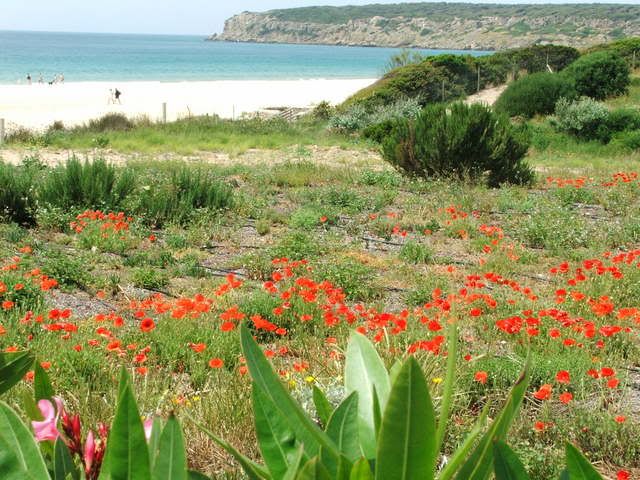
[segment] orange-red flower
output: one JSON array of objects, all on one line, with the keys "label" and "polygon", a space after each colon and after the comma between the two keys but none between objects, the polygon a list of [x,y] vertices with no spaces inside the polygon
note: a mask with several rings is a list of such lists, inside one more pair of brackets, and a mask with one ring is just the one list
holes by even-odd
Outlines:
[{"label": "orange-red flower", "polygon": [[488,378],[488,376],[487,372],[483,371],[479,371],[475,373],[474,377],[475,381],[476,381],[484,385],[486,382]]},{"label": "orange-red flower", "polygon": [[222,359],[218,358],[212,358],[208,363],[209,367],[213,369],[218,369],[223,367],[224,363]]},{"label": "orange-red flower", "polygon": [[154,330],[156,326],[154,321],[150,318],[146,318],[141,321],[140,326],[140,330],[146,333],[150,332]]}]

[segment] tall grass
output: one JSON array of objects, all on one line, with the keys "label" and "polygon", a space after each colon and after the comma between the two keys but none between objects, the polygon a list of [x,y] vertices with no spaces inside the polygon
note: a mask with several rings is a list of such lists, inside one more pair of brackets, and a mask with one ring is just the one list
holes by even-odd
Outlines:
[{"label": "tall grass", "polygon": [[126,168],[118,172],[115,166],[109,164],[102,159],[87,160],[83,163],[76,158],[71,158],[67,163],[52,170],[45,178],[39,188],[39,201],[47,205],[68,208],[76,207],[81,208],[118,209],[126,197],[133,192],[135,185],[135,179],[132,171]]},{"label": "tall grass", "polygon": [[358,141],[326,130],[326,121],[315,119],[311,116],[294,122],[288,122],[280,118],[266,119],[245,119],[234,121],[220,119],[216,116],[206,116],[184,119],[165,124],[151,122],[147,119],[132,120],[120,115],[109,115],[91,121],[83,126],[52,131],[39,135],[25,131],[22,135],[9,138],[10,143],[21,145],[44,145],[56,148],[72,149],[109,148],[123,152],[152,153],[169,151],[181,154],[190,154],[203,151],[220,151],[234,155],[239,154],[251,149],[274,149],[297,145],[309,145],[314,144],[328,146],[338,145],[342,146],[353,145]]},{"label": "tall grass", "polygon": [[99,209],[105,211],[125,211],[130,214],[139,216],[144,223],[162,225],[168,222],[184,224],[194,219],[196,214],[224,209],[233,205],[233,189],[213,175],[212,169],[204,166],[192,166],[179,162],[168,163],[148,162],[143,165],[114,166],[101,159],[81,161],[73,157],[64,164],[52,169],[41,166],[26,164],[17,166],[0,163],[0,218],[22,224],[35,225],[39,209],[73,214],[86,209]]}]

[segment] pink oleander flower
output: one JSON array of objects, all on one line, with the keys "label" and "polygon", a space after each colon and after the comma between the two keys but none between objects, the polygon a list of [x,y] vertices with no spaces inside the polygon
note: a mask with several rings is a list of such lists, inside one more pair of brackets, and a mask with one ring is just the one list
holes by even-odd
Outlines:
[{"label": "pink oleander flower", "polygon": [[88,474],[90,473],[92,468],[95,456],[96,450],[96,446],[93,433],[92,431],[89,431],[85,442],[84,451],[84,457],[85,473]]},{"label": "pink oleander flower", "polygon": [[144,431],[147,442],[150,440],[152,431],[153,423],[153,418],[147,418],[143,423]]},{"label": "pink oleander flower", "polygon": [[43,421],[32,421],[32,425],[37,442],[54,441],[61,435],[57,428],[58,419],[63,409],[62,399],[54,396],[54,399],[56,406],[54,406],[51,401],[43,399],[38,402],[38,407],[43,417]]}]

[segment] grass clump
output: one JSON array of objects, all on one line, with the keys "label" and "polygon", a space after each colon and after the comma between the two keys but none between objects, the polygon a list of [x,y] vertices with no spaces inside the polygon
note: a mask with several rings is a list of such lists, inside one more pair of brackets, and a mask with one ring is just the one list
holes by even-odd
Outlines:
[{"label": "grass clump", "polygon": [[32,225],[35,223],[35,210],[36,204],[35,193],[33,188],[35,173],[33,170],[25,166],[17,167],[0,162],[0,208],[0,219],[11,221],[19,224]]},{"label": "grass clump", "polygon": [[135,189],[135,178],[131,170],[127,169],[118,170],[115,166],[108,164],[104,159],[86,160],[82,162],[74,157],[69,160],[64,164],[48,172],[39,189],[38,199],[42,204],[68,209],[72,208],[83,209],[89,208],[98,209],[117,209],[121,207],[124,201]]}]

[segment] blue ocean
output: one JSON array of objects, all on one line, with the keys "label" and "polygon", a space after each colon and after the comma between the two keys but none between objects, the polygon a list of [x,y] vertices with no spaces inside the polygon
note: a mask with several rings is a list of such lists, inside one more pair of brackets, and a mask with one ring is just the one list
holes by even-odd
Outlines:
[{"label": "blue ocean", "polygon": [[[0,84],[24,83],[28,73],[36,82],[40,76],[47,82],[62,72],[67,82],[96,81],[131,81],[254,80],[258,79],[273,80],[323,78],[375,78],[381,75],[390,57],[401,50],[385,48],[207,42],[201,36],[183,36],[0,31]],[[484,54],[489,52],[472,52],[429,50],[420,50],[424,54],[455,53]]]}]

